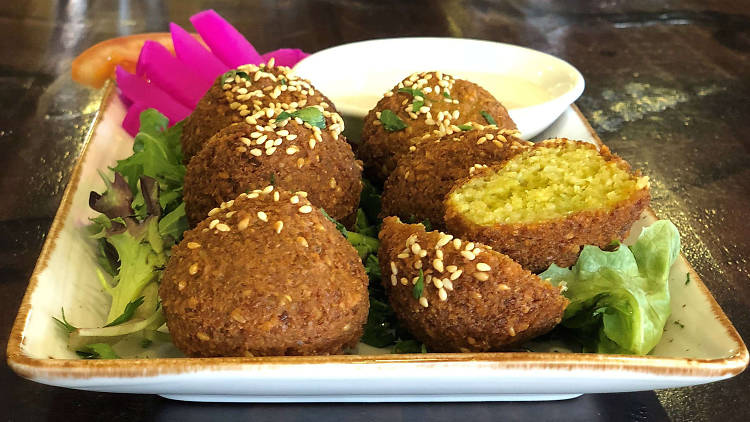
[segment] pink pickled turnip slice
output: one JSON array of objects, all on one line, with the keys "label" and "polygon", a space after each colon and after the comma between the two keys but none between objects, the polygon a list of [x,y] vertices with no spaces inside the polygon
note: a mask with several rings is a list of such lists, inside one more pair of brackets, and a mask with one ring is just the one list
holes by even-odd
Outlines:
[{"label": "pink pickled turnip slice", "polygon": [[140,116],[141,112],[150,107],[138,102],[133,102],[129,108],[124,119],[123,118],[122,126],[126,131],[129,134],[134,137],[139,132],[140,126]]},{"label": "pink pickled turnip slice", "polygon": [[259,64],[261,61],[261,57],[251,43],[230,24],[220,16],[213,10],[207,10],[191,16],[190,20],[204,41],[210,48],[214,55],[231,68],[235,68],[245,64]]},{"label": "pink pickled turnip slice", "polygon": [[309,55],[301,50],[297,49],[282,48],[277,50],[265,53],[261,56],[263,62],[267,62],[272,56],[275,60],[275,65],[292,67]]},{"label": "pink pickled turnip slice", "polygon": [[136,68],[136,75],[145,77],[168,93],[174,98],[191,109],[195,107],[202,96],[206,93],[213,83],[213,79],[209,79],[199,76],[191,70],[186,68],[184,64],[159,43],[151,41],[146,41],[142,48]]},{"label": "pink pickled turnip slice", "polygon": [[170,30],[175,51],[178,59],[188,68],[199,74],[205,78],[214,81],[217,77],[230,69],[230,68],[209,51],[202,46],[197,40],[186,31],[178,25],[174,23],[170,23]]},{"label": "pink pickled turnip slice", "polygon": [[[154,108],[163,114],[170,120],[171,125],[183,119],[189,115],[191,110],[183,105],[157,86],[144,80],[140,77],[130,73],[118,66],[116,69],[116,78],[118,86],[126,98],[131,101],[130,108],[136,105],[148,108]],[[135,123],[136,133],[140,121],[136,118],[134,123],[127,123],[131,126],[126,126],[127,116],[123,125],[130,134],[130,129]]]}]

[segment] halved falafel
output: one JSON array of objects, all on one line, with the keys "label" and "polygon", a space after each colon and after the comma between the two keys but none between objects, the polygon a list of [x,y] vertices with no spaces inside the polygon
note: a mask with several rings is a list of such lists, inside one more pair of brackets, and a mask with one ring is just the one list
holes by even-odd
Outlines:
[{"label": "halved falafel", "polygon": [[[217,77],[215,83],[199,102],[194,110],[184,123],[181,139],[184,162],[188,163],[214,134],[233,123],[243,122],[253,125],[259,124],[264,125],[270,120],[286,110],[298,110],[307,106],[320,105],[325,109],[332,112],[336,111],[331,101],[314,88],[310,82],[291,73],[290,68],[282,66],[274,66],[272,62],[259,65],[244,65]],[[340,123],[340,131],[344,130],[342,119]]]},{"label": "halved falafel", "polygon": [[358,150],[359,157],[363,159],[367,176],[372,180],[383,182],[396,166],[397,158],[422,139],[434,136],[438,137],[459,132],[469,127],[480,128],[486,125],[494,124],[499,128],[512,129],[516,127],[502,104],[483,88],[469,81],[454,78],[441,72],[422,72],[412,74],[399,83],[381,99],[365,118],[360,146]]},{"label": "halved falafel", "polygon": [[468,176],[479,168],[505,160],[534,144],[517,138],[518,132],[514,130],[486,127],[481,130],[472,130],[444,136],[436,140],[423,142],[411,147],[409,152],[403,154],[385,183],[382,198],[382,216],[397,216],[403,219],[415,218],[417,222],[427,219],[436,227],[440,228],[444,226],[444,198],[456,181]]},{"label": "halved falafel", "polygon": [[[334,218],[345,221],[356,212],[361,188],[361,163],[355,160],[350,146],[336,128],[321,129],[297,118],[290,118],[280,121],[273,121],[264,126],[237,123],[223,129],[209,140],[204,147],[188,164],[184,184],[184,197],[188,219],[192,226],[206,218],[207,212],[222,202],[232,199],[241,193],[262,187],[272,183],[283,189],[308,192],[310,201],[317,207],[322,207]],[[322,116],[335,114],[325,110],[319,105],[314,107]]]},{"label": "halved falafel", "polygon": [[500,164],[478,171],[456,183],[445,199],[445,219],[447,230],[455,235],[486,243],[517,261],[525,268],[535,272],[544,271],[552,262],[562,267],[573,266],[583,245],[593,245],[603,248],[612,242],[623,240],[650,200],[648,179],[637,171],[633,172],[627,163],[604,146],[599,150],[593,144],[565,139],[550,139],[542,142]]},{"label": "halved falafel", "polygon": [[508,349],[547,332],[560,322],[568,302],[558,288],[540,279],[506,256],[482,244],[466,241],[438,231],[426,232],[422,224],[404,224],[394,217],[385,218],[379,237],[381,241],[379,256],[384,285],[394,312],[416,338],[426,344],[432,352],[482,352]]},{"label": "halved falafel", "polygon": [[182,241],[174,247],[160,286],[160,293],[167,322],[174,344],[187,355],[199,357],[226,356],[311,355],[340,353],[344,348],[354,346],[360,337],[368,314],[368,279],[356,250],[344,239],[331,222],[300,193],[291,193],[268,186],[224,203],[195,228],[186,232]]}]

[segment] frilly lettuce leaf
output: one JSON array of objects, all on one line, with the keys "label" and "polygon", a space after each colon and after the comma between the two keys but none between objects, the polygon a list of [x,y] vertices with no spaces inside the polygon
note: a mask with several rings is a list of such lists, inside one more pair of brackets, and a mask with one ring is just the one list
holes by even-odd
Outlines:
[{"label": "frilly lettuce leaf", "polygon": [[585,246],[577,262],[570,270],[553,265],[539,276],[557,285],[563,284],[568,288],[563,294],[571,301],[564,314],[562,325],[572,330],[586,350],[599,353],[646,354],[660,341],[667,318],[670,314],[670,300],[668,278],[670,269],[679,254],[680,240],[676,227],[670,221],[660,220],[643,230],[636,243],[629,247],[621,246],[613,252],[604,251],[594,246]]}]

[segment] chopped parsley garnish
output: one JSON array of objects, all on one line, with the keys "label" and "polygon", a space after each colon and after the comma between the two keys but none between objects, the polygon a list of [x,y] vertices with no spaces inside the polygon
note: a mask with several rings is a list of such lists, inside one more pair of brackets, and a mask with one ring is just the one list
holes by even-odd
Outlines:
[{"label": "chopped parsley garnish", "polygon": [[140,297],[128,303],[125,308],[122,314],[109,323],[104,326],[109,327],[118,325],[126,322],[130,320],[133,316],[138,307],[143,303],[145,299],[144,296],[140,296]]},{"label": "chopped parsley garnish", "polygon": [[424,94],[421,90],[417,89],[407,88],[401,88],[397,91],[409,94],[415,97],[419,96],[420,97],[425,98]]},{"label": "chopped parsley garnish", "polygon": [[489,124],[492,125],[497,125],[497,123],[491,115],[487,112],[483,110],[479,112]]},{"label": "chopped parsley garnish", "polygon": [[320,208],[321,213],[323,214],[325,218],[332,222],[336,227],[337,230],[346,238],[347,238],[348,231],[346,230],[345,226],[333,218],[322,208]]},{"label": "chopped parsley garnish", "polygon": [[452,99],[452,98],[447,91],[443,91],[442,96],[448,99]]},{"label": "chopped parsley garnish", "polygon": [[382,111],[379,119],[385,129],[391,132],[397,131],[405,129],[408,125],[402,120],[392,111],[388,109]]},{"label": "chopped parsley garnish", "polygon": [[232,79],[234,79],[236,75],[244,79],[248,80],[250,79],[249,75],[245,72],[244,71],[230,70],[223,75],[223,80]]},{"label": "chopped parsley garnish", "polygon": [[419,299],[422,295],[424,288],[424,276],[423,271],[421,268],[419,271],[419,276],[417,281],[413,289],[413,295],[415,299]]},{"label": "chopped parsley garnish", "polygon": [[[415,99],[412,105],[412,111],[415,112],[419,111],[422,106],[424,106],[425,102],[424,100],[425,96],[423,92],[417,89],[407,88],[401,88],[397,91],[412,95]],[[422,99],[417,101],[416,97],[420,97]]]},{"label": "chopped parsley garnish", "polygon": [[83,348],[76,351],[77,355],[84,359],[119,359],[119,357],[114,351],[110,345],[105,343],[95,343],[84,346]]},{"label": "chopped parsley garnish", "polygon": [[312,106],[290,113],[284,110],[276,119],[277,123],[290,118],[300,118],[304,122],[321,129],[326,129],[326,124],[325,119],[321,111],[317,108]]},{"label": "chopped parsley garnish", "polygon": [[62,320],[58,319],[54,317],[53,318],[60,327],[64,329],[67,333],[71,333],[75,331],[77,328],[69,323],[66,319],[63,308],[61,308],[61,315]]},{"label": "chopped parsley garnish", "polygon": [[686,276],[685,285],[688,285],[689,284],[691,280],[690,277],[690,273],[686,273]]},{"label": "chopped parsley garnish", "polygon": [[282,85],[286,85],[288,84],[286,79],[282,77],[282,78],[279,79],[279,83]]},{"label": "chopped parsley garnish", "polygon": [[275,173],[271,173],[270,176],[269,181],[271,186],[276,186],[276,184]]},{"label": "chopped parsley garnish", "polygon": [[463,131],[465,131],[472,130],[473,128],[471,124],[464,124],[456,126]]}]

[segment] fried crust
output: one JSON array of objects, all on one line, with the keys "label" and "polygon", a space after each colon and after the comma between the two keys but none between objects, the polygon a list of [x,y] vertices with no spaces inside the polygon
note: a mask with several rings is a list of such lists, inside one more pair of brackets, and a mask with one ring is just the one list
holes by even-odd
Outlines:
[{"label": "fried crust", "polygon": [[265,193],[256,190],[227,203],[193,229],[186,232],[182,241],[174,247],[160,286],[160,293],[169,330],[175,345],[189,357],[232,356],[312,355],[341,353],[345,348],[354,346],[362,335],[369,308],[368,279],[357,252],[341,235],[332,224],[302,196],[274,189]]},{"label": "fried crust", "polygon": [[[365,165],[366,177],[376,182],[384,181],[396,165],[398,158],[425,137],[440,136],[461,132],[457,125],[473,123],[478,127],[490,124],[480,112],[485,111],[493,118],[499,128],[512,129],[516,128],[502,104],[483,88],[469,81],[454,78],[439,72],[424,72],[414,74],[406,78],[385,95],[368,114],[364,121],[361,142],[358,153]],[[429,74],[430,78],[421,89],[430,88],[432,92],[423,92],[427,98],[425,104],[428,108],[429,115],[425,112],[410,112],[415,99],[410,93],[399,92],[399,88],[417,88]],[[378,113],[389,109],[408,125],[405,129],[391,132],[385,129],[378,118]],[[442,96],[447,86],[451,100],[458,101],[457,105]],[[437,117],[441,113],[450,113],[450,116],[441,120]],[[441,93],[434,93],[435,86],[441,86]],[[438,85],[442,80],[445,86]],[[432,120],[433,124],[428,124]]]},{"label": "fried crust", "polygon": [[[308,192],[310,201],[317,207],[322,207],[334,218],[347,221],[355,214],[361,189],[361,163],[356,161],[350,146],[342,137],[334,138],[328,130],[319,131],[320,142],[316,141],[313,129],[290,118],[284,125],[270,130],[242,123],[234,124],[218,132],[188,164],[184,184],[184,198],[189,222],[194,225],[203,220],[208,212],[223,201],[228,201],[243,192],[263,187],[272,182],[280,188]],[[256,142],[264,137],[271,141],[270,149]],[[275,147],[274,138],[283,141]]]},{"label": "fried crust", "polygon": [[[506,350],[549,331],[560,322],[568,302],[557,287],[545,282],[502,254],[491,250],[486,245],[459,240],[438,231],[426,232],[421,224],[403,224],[395,217],[385,218],[379,237],[381,242],[379,257],[384,285],[394,312],[412,334],[434,352],[478,352]],[[414,264],[422,266],[424,288],[419,299],[415,298],[413,279],[420,275]]]},{"label": "fried crust", "polygon": [[[247,78],[236,76],[228,84],[224,74],[219,76],[209,90],[201,99],[194,110],[185,121],[181,137],[183,160],[186,164],[196,155],[210,138],[222,129],[234,123],[245,122],[251,124],[265,124],[286,109],[299,109],[309,106],[326,104],[326,109],[333,112],[337,111],[331,101],[314,88],[309,81],[290,74],[290,68],[282,66],[273,67],[246,65],[236,69],[247,74]],[[275,112],[270,116],[258,113],[272,105]],[[291,84],[297,85],[294,90],[290,90]]]}]

